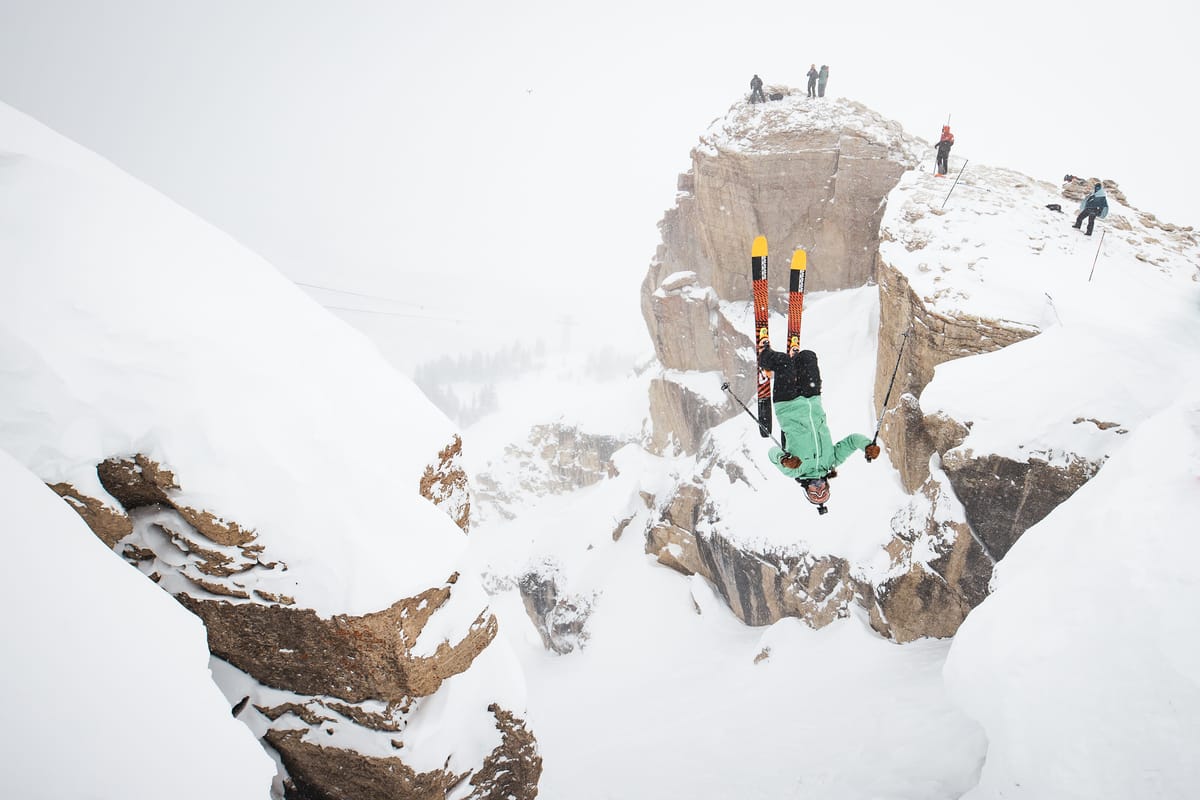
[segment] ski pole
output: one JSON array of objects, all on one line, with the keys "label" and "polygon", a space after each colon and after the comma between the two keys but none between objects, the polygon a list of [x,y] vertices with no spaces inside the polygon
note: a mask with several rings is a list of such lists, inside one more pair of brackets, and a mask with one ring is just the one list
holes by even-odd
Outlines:
[{"label": "ski pole", "polygon": [[964,163],[957,176],[955,181],[943,202],[941,207],[943,209],[950,196],[957,184],[965,167],[969,161],[964,159]]},{"label": "ski pole", "polygon": [[1098,258],[1105,234],[1106,234],[1106,230],[1102,230],[1102,233],[1094,259],[1091,271],[1089,274],[1089,282],[1091,282],[1092,278]]},{"label": "ski pole", "polygon": [[723,382],[721,386],[722,390],[726,391],[749,416],[754,419],[763,435],[768,437],[782,450],[786,451],[782,444],[771,434],[759,420],[740,399],[731,390],[728,382]]},{"label": "ski pole", "polygon": [[903,334],[902,344],[898,352],[896,364],[882,406],[875,434],[872,440],[872,445],[877,444],[878,436],[882,426],[882,421],[887,409],[887,407],[897,374],[904,348],[907,342],[907,338],[911,334],[913,329],[911,328]]}]

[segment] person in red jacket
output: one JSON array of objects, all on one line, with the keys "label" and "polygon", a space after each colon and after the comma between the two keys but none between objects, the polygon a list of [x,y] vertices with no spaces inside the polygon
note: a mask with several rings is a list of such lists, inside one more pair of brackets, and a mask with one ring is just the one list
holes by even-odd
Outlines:
[{"label": "person in red jacket", "polygon": [[941,138],[936,146],[937,152],[935,171],[935,176],[941,177],[946,175],[948,171],[948,158],[950,150],[954,143],[954,137],[948,125],[942,127]]}]

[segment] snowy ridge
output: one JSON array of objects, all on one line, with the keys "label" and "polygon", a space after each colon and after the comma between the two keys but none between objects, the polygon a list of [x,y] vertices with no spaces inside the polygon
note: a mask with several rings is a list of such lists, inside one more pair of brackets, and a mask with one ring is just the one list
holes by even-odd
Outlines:
[{"label": "snowy ridge", "polygon": [[[88,496],[106,499],[94,469],[105,457],[143,453],[174,472],[190,504],[268,536],[275,558],[303,577],[289,591],[299,604],[327,612],[373,611],[449,576],[463,535],[415,492],[423,470],[452,439],[453,427],[411,383],[394,372],[366,339],[326,312],[266,263],[160,195],[64,144],[60,137],[6,107],[0,107],[0,131],[19,133],[15,140],[0,139],[0,148],[22,155],[0,161],[0,210],[8,226],[0,241],[0,261],[11,266],[12,282],[0,301],[0,390],[7,415],[0,423],[0,445],[48,482],[66,481]],[[400,506],[377,500],[395,494],[405,498]],[[427,555],[414,560],[412,546]]]},{"label": "snowy ridge", "polygon": [[[0,595],[6,607],[0,626],[7,653],[1,675],[13,691],[7,706],[19,723],[5,726],[0,734],[7,796],[27,798],[91,797],[158,797],[168,787],[171,796],[181,798],[265,798],[274,767],[245,727],[230,716],[229,707],[212,682],[204,630],[200,621],[153,584],[114,557],[71,508],[6,453],[0,451],[0,502],[5,514],[5,558],[0,559]],[[138,768],[129,768],[130,753],[137,753]],[[169,714],[157,701],[169,697]],[[197,762],[214,768],[195,769]]]},{"label": "snowy ridge", "polygon": [[[210,544],[184,517],[153,502],[130,511],[134,531],[118,547],[146,572],[194,600],[244,606],[254,594],[278,609],[313,610],[320,619],[377,612],[434,587],[454,586],[409,646],[409,657],[420,660],[490,619],[488,600],[475,575],[463,568],[466,537],[444,512],[419,495],[420,477],[456,435],[455,427],[359,333],[328,313],[263,260],[172,202],[10,108],[0,105],[0,256],[9,286],[0,296],[0,448],[45,483],[70,483],[78,493],[122,509],[102,484],[96,467],[113,458],[169,469],[177,486],[161,486],[173,504],[237,526],[253,546]],[[328,747],[334,741],[392,757],[400,740],[405,764],[428,771],[477,769],[499,741],[489,703],[523,714],[524,681],[505,644],[482,635],[479,656],[457,666],[424,697],[416,698],[401,734],[373,732],[347,718],[329,722],[332,730],[285,715],[281,725],[307,728],[306,741]],[[230,705],[240,704],[239,718],[266,725],[255,706],[286,696],[218,664],[229,704],[217,698],[214,710],[228,721]],[[66,593],[82,606],[107,609],[109,621],[127,618],[105,588],[84,584]],[[47,670],[62,670],[75,654],[45,651],[23,627],[5,639],[16,649],[45,654]],[[110,553],[109,560],[193,624],[195,618]],[[36,542],[47,522],[35,516],[13,534]],[[95,756],[67,746],[57,755],[91,770]],[[40,696],[48,719],[67,713],[48,692]],[[23,584],[7,581],[4,596],[15,608]],[[16,557],[9,565],[33,571],[32,560]],[[260,798],[270,787],[262,781],[253,791]],[[17,481],[3,491],[26,492]]]},{"label": "snowy ridge", "polygon": [[794,144],[788,145],[789,134],[801,129],[839,133],[852,130],[868,142],[886,148],[892,156],[906,165],[915,166],[930,146],[905,132],[899,124],[885,118],[857,102],[843,98],[809,98],[798,90],[793,89],[781,100],[755,104],[736,102],[724,116],[716,119],[701,136],[698,151],[711,155],[726,152],[755,154],[796,152]]},{"label": "snowy ridge", "polygon": [[[925,414],[938,413],[973,423],[964,448],[1023,460],[1033,454],[1052,462],[1068,451],[1095,460],[1110,452],[1120,436],[1175,400],[1180,385],[1167,379],[1172,373],[1194,374],[1200,366],[1200,329],[1195,312],[1199,290],[1200,241],[1190,231],[1165,229],[1109,191],[1110,213],[1090,238],[1072,227],[1077,205],[1050,186],[1009,170],[970,164],[949,198],[950,182],[916,170],[905,175],[890,197],[882,228],[881,258],[903,274],[928,311],[947,316],[968,315],[1038,332],[1037,336],[995,352],[942,364],[919,400]],[[1056,203],[1064,207],[1061,214],[1046,207]]]},{"label": "snowy ridge", "polygon": [[[1200,386],[1193,372],[1173,403],[1145,421],[1093,480],[1048,518],[1025,534],[997,568],[995,592],[965,620],[945,667],[946,683],[959,704],[987,730],[990,747],[979,786],[964,796],[972,800],[1000,796],[1113,798],[1190,796],[1200,778],[1200,764],[1192,757],[1200,737],[1200,649],[1193,631],[1200,545],[1193,522],[1200,513]],[[1053,753],[1054,769],[1046,768],[1047,753]]]},{"label": "snowy ridge", "polygon": [[[848,461],[833,484],[833,513],[819,519],[766,459],[768,443],[742,414],[715,428],[699,458],[657,458],[629,447],[620,454],[621,476],[570,497],[531,502],[519,523],[489,526],[472,539],[472,556],[501,573],[518,569],[530,551],[550,553],[567,587],[596,596],[587,647],[564,658],[569,668],[531,655],[532,672],[561,689],[533,689],[532,718],[548,731],[546,788],[571,797],[577,789],[563,763],[580,757],[555,741],[595,729],[558,706],[560,696],[615,683],[630,649],[692,697],[721,697],[723,725],[748,738],[739,753],[763,752],[786,740],[790,770],[755,769],[752,785],[765,798],[815,791],[823,797],[1078,797],[1187,796],[1196,777],[1184,750],[1200,741],[1193,720],[1200,716],[1200,657],[1193,637],[1181,631],[1198,584],[1189,567],[1197,561],[1189,526],[1198,477],[1194,458],[1122,455],[1164,415],[1193,430],[1177,409],[1200,408],[1195,386],[1174,377],[1196,372],[1196,249],[1189,232],[1160,226],[1110,191],[1113,211],[1090,240],[1071,228],[1074,205],[1051,186],[1006,169],[969,165],[943,212],[940,206],[954,181],[929,175],[933,153],[916,146],[913,166],[888,199],[881,253],[935,314],[978,316],[1038,335],[999,351],[943,363],[919,400],[925,414],[940,410],[973,423],[964,448],[1059,463],[1069,453],[1108,461],[1090,485],[1025,534],[1002,563],[995,594],[969,616],[947,671],[957,701],[988,735],[929,695],[902,723],[878,717],[877,709],[942,688],[940,672],[927,684],[917,660],[935,656],[932,642],[886,648],[860,662],[831,642],[879,645],[853,606],[850,619],[813,632],[787,618],[765,629],[723,628],[733,620],[726,603],[703,578],[681,579],[645,562],[636,532],[657,521],[663,509],[638,504],[689,481],[700,483],[717,516],[699,522],[699,534],[715,533],[759,554],[829,554],[849,561],[854,578],[878,584],[909,565],[893,565],[883,548],[895,527],[962,521],[963,512],[935,458],[930,470],[945,490],[936,498],[905,494],[886,462]],[[875,287],[806,297],[804,341],[821,355],[827,409],[835,439],[851,431],[871,432],[878,412],[871,403],[879,306]],[[875,681],[850,681],[857,692],[887,687],[882,703],[847,701],[850,717],[892,730],[890,739],[804,761],[827,740],[805,722],[833,731],[845,712],[808,715],[819,698],[844,686],[845,675],[818,679],[809,668],[861,669],[885,655],[906,659]],[[737,151],[765,148],[756,126],[762,124],[766,138],[806,119],[802,100],[733,109],[705,134],[701,147]],[[1157,479],[1144,472],[1151,460],[1169,472],[1152,518],[1181,566],[1163,575],[1150,552],[1130,563],[1123,539],[1139,536],[1140,518],[1132,510],[1113,516],[1126,488]],[[794,700],[782,685],[770,691],[780,721],[760,710],[752,724],[738,725],[739,703],[754,704],[755,686],[774,677],[715,662],[719,653],[734,653],[802,684],[804,699]],[[644,732],[619,751],[647,788],[664,772],[660,759],[637,760],[663,738],[686,739],[689,725],[659,727],[643,722]],[[673,791],[714,798],[748,790],[721,787],[721,774],[698,777],[682,769],[670,775]],[[1093,597],[1118,606],[1126,590],[1154,598],[1146,617],[1090,617]],[[663,707],[674,693],[641,682],[613,695],[634,709]],[[1068,510],[1077,508],[1119,527],[1102,547]],[[751,329],[748,303],[720,303],[720,312],[737,331]],[[1027,580],[1057,594],[1024,602],[1020,589],[1022,560],[1033,570]],[[711,648],[662,643],[696,625]],[[938,556],[930,536],[914,541],[913,561]],[[1122,749],[1143,725],[1156,731],[1148,746]],[[628,514],[632,520],[615,546],[606,544],[607,530]],[[707,397],[710,376],[673,376]],[[899,741],[926,767],[890,760]],[[761,633],[740,648],[721,638],[736,631]],[[1108,230],[1096,275],[1087,281],[1101,230]],[[1168,634],[1141,629],[1156,614],[1168,620]],[[1036,543],[1071,532],[1050,555]],[[1092,775],[1100,761],[1115,780],[1107,786]],[[935,750],[910,744],[937,729]],[[782,338],[786,320],[772,316],[773,339]],[[1067,597],[1054,589],[1063,579],[1080,590]],[[580,521],[568,535],[561,523],[568,513]],[[1159,449],[1180,452],[1160,431]],[[513,595],[501,591],[495,602],[511,608]],[[1160,676],[1170,695],[1148,689]],[[864,750],[877,769],[860,770]],[[887,786],[873,786],[871,776],[885,773]],[[525,653],[541,645],[528,635]]]},{"label": "snowy ridge", "polygon": [[[545,758],[541,798],[660,797],[993,798],[1189,796],[1200,777],[1191,756],[1200,740],[1200,649],[1193,634],[1200,460],[1200,385],[1185,376],[1200,374],[1195,243],[1189,232],[1168,230],[1116,199],[1094,279],[1086,279],[1099,236],[1086,239],[1044,204],[1064,201],[1053,188],[1007,170],[971,166],[941,213],[950,181],[911,171],[889,197],[882,254],[934,313],[1000,319],[1038,335],[999,351],[942,364],[920,398],[921,408],[972,422],[964,448],[1014,457],[1082,455],[1108,461],[1089,484],[1021,538],[1000,565],[993,596],[972,612],[956,640],[893,645],[873,633],[859,610],[817,632],[790,618],[760,629],[740,623],[711,585],[695,575],[686,579],[647,556],[645,533],[666,511],[654,502],[684,482],[702,483],[713,503],[699,530],[764,554],[835,556],[867,583],[889,577],[888,537],[907,518],[956,519],[961,508],[907,495],[885,460],[850,459],[833,485],[833,513],[820,519],[765,457],[769,444],[742,415],[712,429],[700,458],[658,457],[633,443],[612,454],[616,474],[572,493],[518,496],[516,518],[487,518],[465,538],[441,512],[412,497],[420,471],[450,439],[454,429],[357,336],[316,308],[264,263],[129,181],[108,182],[106,169],[0,107],[0,150],[0,262],[17,266],[12,291],[0,298],[0,449],[15,455],[2,486],[22,532],[4,597],[13,608],[40,594],[41,534],[74,515],[38,483],[63,479],[100,498],[95,462],[114,453],[145,453],[175,470],[187,501],[257,530],[296,585],[263,585],[324,613],[371,609],[461,570],[459,600],[437,613],[418,645],[425,653],[469,623],[486,602],[500,620],[499,640],[414,710],[400,755],[425,768],[473,764],[497,739],[482,706],[495,697],[520,708],[528,676],[530,724]],[[466,468],[516,488],[523,477],[502,452],[537,423],[576,425],[590,436],[643,437],[647,374],[599,382],[578,365],[501,386],[501,410],[463,433]],[[880,297],[870,286],[808,297],[804,337],[820,355],[833,437],[871,430]],[[803,123],[853,128],[915,164],[932,157],[923,144],[843,102],[789,98],[719,119],[700,146],[725,149],[772,146],[748,135],[757,124],[769,135]],[[522,604],[518,578],[538,569],[555,575],[565,593],[582,599],[580,649],[550,655]],[[121,755],[82,746],[43,726],[30,738],[32,781],[58,777],[48,796],[79,795],[63,760],[121,782]],[[47,653],[46,663],[12,659],[4,674],[21,686],[65,672],[74,681],[81,660],[76,647],[43,648],[44,617],[6,617],[5,638],[22,652]],[[227,736],[229,703],[297,700],[214,661],[227,701],[200,698],[196,730]],[[265,773],[261,757],[221,753],[237,774],[204,776],[178,794],[234,796]],[[394,748],[388,735],[365,734],[339,713],[306,735],[381,756]],[[88,595],[110,620],[143,603],[98,584]],[[672,375],[706,398],[721,397],[714,374]],[[201,697],[193,663],[157,671],[192,676],[165,689]],[[57,720],[56,687],[44,685],[52,705],[21,708],[23,719]],[[157,593],[79,528],[74,531],[124,576]],[[718,310],[740,331],[749,330],[748,305],[723,302]],[[106,715],[157,731],[114,701]],[[194,654],[195,629],[165,642]],[[158,744],[156,766],[177,764]],[[770,325],[781,340],[786,320],[775,314]],[[161,782],[128,796],[158,796]],[[40,493],[39,508],[14,502]],[[925,539],[913,557],[935,555]]]}]

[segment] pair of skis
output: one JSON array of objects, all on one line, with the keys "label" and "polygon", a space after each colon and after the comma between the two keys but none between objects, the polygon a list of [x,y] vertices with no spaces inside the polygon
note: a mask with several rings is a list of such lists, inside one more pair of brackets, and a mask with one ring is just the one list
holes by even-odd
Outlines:
[{"label": "pair of skis", "polygon": [[[769,345],[768,243],[765,236],[758,236],[753,240],[751,256],[752,290],[756,344],[759,350],[764,343]],[[790,268],[787,334],[787,352],[799,347],[807,257],[804,249],[796,249],[793,254]],[[771,374],[759,365],[757,377],[759,430],[763,438],[770,437],[773,428],[772,415]]]}]

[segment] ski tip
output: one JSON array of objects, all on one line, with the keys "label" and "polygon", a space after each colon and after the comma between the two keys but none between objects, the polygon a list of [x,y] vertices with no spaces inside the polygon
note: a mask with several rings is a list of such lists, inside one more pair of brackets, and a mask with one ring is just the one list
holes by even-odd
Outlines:
[{"label": "ski tip", "polygon": [[752,257],[760,257],[768,255],[768,246],[766,236],[757,236],[754,240],[752,246]]},{"label": "ski tip", "polygon": [[791,269],[796,270],[806,270],[806,262],[807,260],[806,251],[802,249],[796,249],[792,256]]}]

